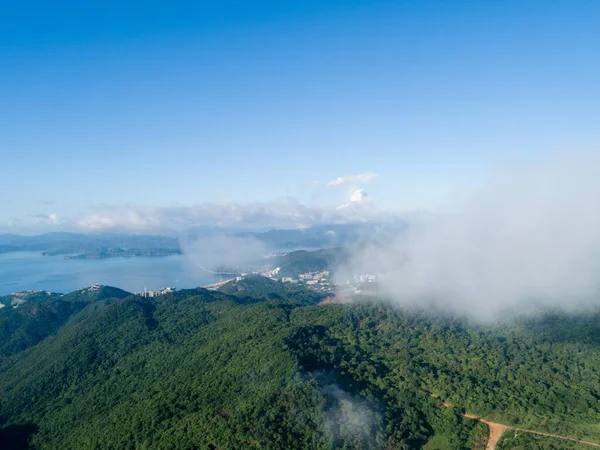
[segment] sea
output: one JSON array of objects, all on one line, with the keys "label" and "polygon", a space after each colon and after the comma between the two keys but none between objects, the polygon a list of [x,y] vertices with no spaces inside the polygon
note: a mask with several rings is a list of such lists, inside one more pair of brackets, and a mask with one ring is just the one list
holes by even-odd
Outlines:
[{"label": "sea", "polygon": [[223,280],[223,277],[206,272],[193,263],[186,255],[173,255],[162,257],[139,257],[96,259],[66,259],[62,256],[43,256],[37,252],[16,252],[0,254],[0,296],[26,290],[42,290],[60,293],[68,293],[80,288],[98,284],[114,286],[134,293],[166,287],[174,287],[178,289],[202,286]]}]

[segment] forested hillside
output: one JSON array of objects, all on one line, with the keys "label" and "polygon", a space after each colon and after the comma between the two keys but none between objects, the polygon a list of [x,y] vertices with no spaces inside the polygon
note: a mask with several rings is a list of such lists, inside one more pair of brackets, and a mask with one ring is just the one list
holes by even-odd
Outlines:
[{"label": "forested hillside", "polygon": [[[258,279],[241,290],[225,293],[199,289],[180,291],[153,298],[135,296],[87,298],[84,306],[47,321],[52,325],[40,340],[15,349],[0,361],[0,441],[15,448],[56,449],[229,449],[233,448],[398,449],[484,449],[487,436],[487,426],[461,416],[463,410],[522,427],[600,441],[600,358],[598,314],[573,318],[556,312],[504,326],[484,327],[461,320],[402,310],[381,301],[340,304],[319,304],[320,298],[281,290],[273,292]],[[553,440],[518,438],[502,440],[502,448],[526,448],[531,440],[540,449],[556,448]],[[24,331],[5,329],[3,339],[12,340]],[[457,407],[445,409],[431,392]],[[56,298],[35,304],[52,306]],[[64,295],[62,303],[79,304]]]},{"label": "forested hillside", "polygon": [[275,265],[280,268],[280,275],[296,277],[302,273],[323,271],[324,270],[332,270],[338,265],[344,262],[347,257],[348,249],[342,248],[329,248],[312,251],[298,250],[277,258]]},{"label": "forested hillside", "polygon": [[354,243],[346,247],[341,247],[325,248],[313,251],[297,250],[276,258],[274,265],[280,268],[279,275],[296,277],[302,273],[315,272],[326,270],[333,272],[342,267],[350,261],[353,255],[373,255],[373,258],[383,258],[390,264],[395,264],[399,260],[392,251],[391,249],[374,240],[363,240]]},{"label": "forested hillside", "polygon": [[0,297],[0,301],[7,306],[0,310],[0,359],[24,350],[38,343],[48,336],[54,333],[75,314],[87,308],[91,312],[95,311],[104,304],[108,304],[112,301],[124,298],[132,294],[117,288],[105,286],[89,289],[82,289],[66,295],[46,292],[36,292],[22,296],[15,295]]},{"label": "forested hillside", "polygon": [[256,300],[278,300],[285,301],[290,300],[296,305],[303,304],[308,305],[318,303],[332,294],[309,289],[292,283],[286,283],[259,275],[250,275],[244,277],[239,280],[231,281],[219,288],[220,292],[233,295],[244,298],[245,297]]}]

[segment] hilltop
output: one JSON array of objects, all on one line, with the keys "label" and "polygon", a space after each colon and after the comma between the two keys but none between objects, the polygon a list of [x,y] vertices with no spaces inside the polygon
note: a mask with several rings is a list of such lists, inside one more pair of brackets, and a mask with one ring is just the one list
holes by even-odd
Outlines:
[{"label": "hilltop", "polygon": [[132,294],[114,287],[96,285],[92,287],[81,289],[66,295],[42,291],[31,291],[16,293],[0,298],[0,303],[7,305],[0,309],[0,359],[5,358],[35,345],[54,333],[74,315],[89,307],[90,304],[100,304],[124,298]]},{"label": "hilltop", "polygon": [[301,273],[318,272],[326,270],[331,271],[338,265],[343,263],[347,259],[349,250],[345,248],[337,247],[339,248],[330,248],[313,251],[300,250],[291,252],[277,258],[274,265],[280,268],[280,276],[298,277]]}]

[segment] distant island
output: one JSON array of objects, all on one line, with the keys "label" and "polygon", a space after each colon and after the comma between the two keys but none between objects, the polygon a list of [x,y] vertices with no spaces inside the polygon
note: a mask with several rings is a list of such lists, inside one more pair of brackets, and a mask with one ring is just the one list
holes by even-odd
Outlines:
[{"label": "distant island", "polygon": [[[117,233],[104,233],[92,234],[69,232],[53,232],[36,235],[0,234],[0,254],[19,252],[38,252],[45,256],[68,256],[68,259],[101,259],[117,257],[164,256],[181,253],[180,240],[192,243],[200,239],[210,239],[217,236],[221,236],[258,241],[270,251],[287,252],[303,249],[318,249],[344,247],[354,245],[362,241],[364,236],[369,236],[373,239],[377,232],[374,224],[332,224],[299,230],[277,229],[262,231],[244,232],[237,230],[208,227],[195,227],[170,235],[161,235]],[[319,255],[322,262],[334,260],[339,256],[334,253]],[[398,232],[405,228],[405,224],[396,224],[391,227]],[[297,263],[302,266],[302,257],[298,254]]]},{"label": "distant island", "polygon": [[[134,249],[126,249],[118,248],[116,249],[109,249],[102,251],[89,252],[73,255],[65,255],[64,258],[68,260],[73,259],[103,259],[123,257],[152,257],[167,256],[181,254],[181,249],[150,249],[146,250]],[[56,254],[52,252],[43,252],[42,255],[47,256],[56,256]]]},{"label": "distant island", "polygon": [[62,256],[66,259],[103,259],[119,257],[144,257],[167,256],[182,253],[179,241],[176,237],[166,236],[106,233],[102,234],[87,234],[58,232],[32,236],[23,236],[11,234],[0,235],[0,253],[25,252],[38,252],[44,256]]}]

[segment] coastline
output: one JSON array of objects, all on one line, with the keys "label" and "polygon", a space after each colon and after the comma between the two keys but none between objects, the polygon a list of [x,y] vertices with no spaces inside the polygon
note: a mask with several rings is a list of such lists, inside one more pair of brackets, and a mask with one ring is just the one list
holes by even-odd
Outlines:
[{"label": "coastline", "polygon": [[230,282],[235,280],[235,278],[231,278],[225,280],[203,286],[202,287],[209,290],[216,290],[221,287]]}]

